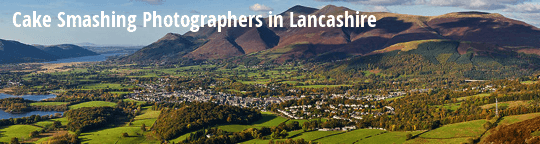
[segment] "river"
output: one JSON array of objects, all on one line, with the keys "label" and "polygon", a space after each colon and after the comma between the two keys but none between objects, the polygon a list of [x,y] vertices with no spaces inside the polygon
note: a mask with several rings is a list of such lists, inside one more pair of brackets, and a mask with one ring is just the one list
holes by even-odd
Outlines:
[{"label": "river", "polygon": [[[40,116],[47,115],[54,115],[55,113],[59,113],[63,114],[63,112],[55,111],[34,111],[23,113],[15,113],[17,114],[5,112],[2,110],[0,110],[0,119],[18,118],[25,117],[33,115],[37,115],[39,114]],[[15,96],[11,95],[2,93],[0,93],[0,99],[8,98],[13,97],[20,97],[29,100],[36,101],[40,101],[42,100],[56,97],[56,95],[51,95],[53,94],[47,95],[33,95]]]}]

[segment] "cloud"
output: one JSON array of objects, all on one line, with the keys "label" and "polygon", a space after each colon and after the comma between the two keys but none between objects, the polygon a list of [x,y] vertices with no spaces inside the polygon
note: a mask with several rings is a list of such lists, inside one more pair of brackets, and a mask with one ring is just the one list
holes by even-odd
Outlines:
[{"label": "cloud", "polygon": [[365,11],[370,12],[390,12],[386,7],[382,6],[368,6],[367,10],[366,8]]},{"label": "cloud", "polygon": [[140,2],[144,2],[150,5],[161,5],[166,1],[164,0],[134,0]]},{"label": "cloud", "polygon": [[200,14],[200,12],[195,10],[191,10],[190,13],[196,14]]},{"label": "cloud", "polygon": [[274,9],[265,5],[263,5],[256,3],[258,4],[255,4],[249,7],[249,8],[251,11],[260,12],[264,12],[273,11]]},{"label": "cloud", "polygon": [[314,1],[331,2],[348,2],[354,4],[372,5],[379,6],[383,6],[406,5],[427,5],[431,6],[452,7],[458,7],[467,9],[478,10],[498,10],[507,8],[511,6],[522,4],[532,0],[316,0]]},{"label": "cloud", "polygon": [[517,5],[513,6],[510,6],[503,10],[503,11],[508,12],[528,13],[540,13],[540,6],[539,4],[529,3],[526,3]]},{"label": "cloud", "polygon": [[397,5],[409,5],[414,3],[416,1],[414,0],[316,0],[314,1],[327,2],[347,2],[355,4],[374,5],[384,6]]}]

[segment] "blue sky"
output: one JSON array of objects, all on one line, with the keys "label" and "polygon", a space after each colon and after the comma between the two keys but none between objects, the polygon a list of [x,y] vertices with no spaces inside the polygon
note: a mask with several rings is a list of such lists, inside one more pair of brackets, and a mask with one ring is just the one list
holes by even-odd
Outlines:
[{"label": "blue sky", "polygon": [[[14,26],[12,18],[15,12],[20,12],[24,15],[31,15],[34,10],[39,14],[54,17],[60,12],[64,12],[69,15],[99,15],[102,10],[109,15],[114,10],[116,14],[131,15],[137,15],[137,25],[142,25],[143,19],[143,12],[157,11],[159,15],[172,15],[176,12],[180,15],[200,14],[205,15],[224,15],[231,11],[236,15],[245,15],[267,13],[271,9],[276,15],[295,5],[302,5],[317,8],[330,4],[338,6],[344,6],[354,10],[365,11],[386,11],[396,13],[431,16],[460,11],[479,11],[495,13],[500,13],[508,17],[524,21],[540,27],[540,0],[267,0],[263,1],[245,0],[132,0],[91,0],[86,1],[78,0],[0,0],[0,39],[16,40],[28,44],[41,44],[45,45],[88,42],[103,45],[148,45],[170,32],[183,34],[189,30],[188,28],[153,28],[149,27],[143,28],[137,28],[136,32],[130,33],[124,28],[57,28],[58,20],[53,19],[51,28],[18,28]],[[22,19],[22,15],[17,18]]]}]

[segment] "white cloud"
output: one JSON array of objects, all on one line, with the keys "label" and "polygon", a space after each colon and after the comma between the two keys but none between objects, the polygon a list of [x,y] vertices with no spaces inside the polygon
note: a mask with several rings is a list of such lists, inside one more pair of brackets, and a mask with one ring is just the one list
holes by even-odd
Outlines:
[{"label": "white cloud", "polygon": [[511,12],[528,13],[539,13],[540,11],[540,6],[539,4],[531,3],[526,3],[517,5],[513,6],[510,6],[503,10],[503,11],[507,12]]},{"label": "white cloud", "polygon": [[390,12],[386,7],[382,6],[368,6],[367,10],[366,8],[365,11],[370,12]]},{"label": "white cloud", "polygon": [[249,7],[249,8],[251,11],[260,12],[264,12],[273,11],[274,9],[265,5],[263,5],[256,3],[258,4],[255,4]]}]

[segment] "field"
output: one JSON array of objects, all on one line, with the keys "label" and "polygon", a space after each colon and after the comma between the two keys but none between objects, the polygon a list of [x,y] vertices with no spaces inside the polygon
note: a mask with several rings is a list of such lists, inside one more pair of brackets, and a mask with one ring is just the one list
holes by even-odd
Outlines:
[{"label": "field", "polygon": [[11,138],[16,137],[20,139],[18,140],[24,140],[28,138],[31,131],[38,131],[42,129],[38,127],[30,125],[11,125],[13,126],[3,127],[0,130],[0,142],[6,142],[6,143],[10,142]]},{"label": "field", "polygon": [[[520,106],[525,106],[529,105],[527,101],[508,101],[506,102],[499,102],[498,104],[499,108],[504,107],[508,107],[508,108]],[[492,104],[488,104],[480,106],[481,108],[486,109],[494,109],[496,104],[494,103]]]},{"label": "field", "polygon": [[[159,115],[160,111],[155,111],[148,109],[151,107],[143,107],[142,114],[137,116],[130,126],[127,122],[125,126],[107,128],[103,129],[84,133],[83,132],[79,138],[82,140],[82,143],[96,144],[109,143],[125,144],[138,143],[160,143],[157,141],[150,135],[150,132],[143,132],[141,129],[141,125],[144,123],[149,130]],[[121,133],[128,133],[129,137],[123,137]]]},{"label": "field", "polygon": [[489,93],[485,93],[481,94],[477,94],[477,95],[462,97],[456,99],[459,101],[462,101],[472,97],[483,97],[488,96],[491,94]]},{"label": "field", "polygon": [[[293,131],[289,133],[288,139],[303,139],[307,141],[311,141],[318,142],[323,144],[340,143],[353,143],[358,142],[362,139],[366,139],[368,137],[377,135],[385,131],[374,129],[357,129],[359,130],[348,131],[350,132],[336,131],[315,131],[305,132],[302,130]],[[270,140],[253,139],[253,140],[248,141],[242,143],[249,144],[267,144]],[[276,141],[282,141],[286,139],[277,139]],[[403,136],[403,141],[405,138]]]},{"label": "field", "polygon": [[267,127],[276,126],[283,122],[287,121],[287,119],[283,117],[275,115],[275,114],[268,112],[262,112],[263,118],[260,120],[250,125],[236,125],[238,124],[232,125],[223,125],[218,127],[226,131],[232,132],[236,132],[244,130],[250,128],[256,128]]},{"label": "field", "polygon": [[86,102],[70,106],[68,107],[71,109],[76,109],[84,107],[99,107],[106,106],[115,107],[116,105],[116,103],[103,101],[89,101],[91,102]]},{"label": "field", "polygon": [[358,141],[357,143],[368,144],[377,144],[381,143],[385,144],[402,143],[406,142],[406,135],[409,134],[415,135],[420,133],[424,131],[416,131],[408,132],[410,131],[404,132],[398,131],[394,131],[392,132],[388,132],[378,135],[373,136],[368,138],[364,138],[364,139]]},{"label": "field", "polygon": [[521,84],[534,84],[538,82],[539,81],[522,81]]},{"label": "field", "polygon": [[61,105],[68,104],[68,102],[36,102],[34,103],[29,104],[32,106],[46,106]]},{"label": "field", "polygon": [[519,122],[530,119],[540,116],[540,113],[529,113],[531,114],[515,115],[511,116],[507,116],[503,117],[501,121],[500,120],[499,125],[504,124],[509,124],[507,125]]},{"label": "field", "polygon": [[299,88],[318,88],[333,87],[341,87],[339,86],[348,87],[353,85],[308,85],[306,86],[296,86]]},{"label": "field", "polygon": [[52,125],[54,121],[60,121],[62,125],[67,125],[68,121],[66,117],[62,117],[64,118],[49,119],[51,120],[42,121],[35,123],[34,124],[34,125],[42,127],[46,127]]},{"label": "field", "polygon": [[361,140],[365,139],[369,136],[373,136],[381,133],[385,131],[382,130],[372,129],[357,129],[359,130],[354,130],[349,132],[341,133],[334,135],[325,136],[315,140],[317,142],[325,144],[334,143],[353,143],[358,142]]},{"label": "field", "polygon": [[481,135],[485,130],[482,125],[486,123],[486,120],[475,120],[471,121],[453,124],[445,125],[439,128],[432,130],[420,135],[419,137],[406,142],[408,143],[455,143],[466,142],[467,139],[481,136]]},{"label": "field", "polygon": [[460,107],[461,103],[448,103],[450,104],[445,104],[441,106],[442,105],[438,105],[435,107],[441,108],[441,107],[445,109],[452,110],[450,111],[454,111],[456,110]]},{"label": "field", "polygon": [[80,88],[83,90],[88,90],[105,89],[120,89],[131,88],[134,86],[124,86],[120,84],[110,83],[101,83],[99,84],[95,84],[85,85]]}]

